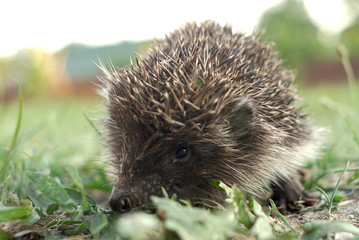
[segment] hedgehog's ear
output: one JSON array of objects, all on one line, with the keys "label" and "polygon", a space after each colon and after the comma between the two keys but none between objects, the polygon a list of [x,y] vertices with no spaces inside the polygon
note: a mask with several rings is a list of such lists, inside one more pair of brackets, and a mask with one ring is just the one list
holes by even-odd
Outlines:
[{"label": "hedgehog's ear", "polygon": [[250,100],[245,98],[240,100],[236,102],[232,106],[230,113],[229,120],[230,125],[233,136],[240,137],[248,133],[252,127],[252,126],[254,122],[254,109],[253,104]]}]

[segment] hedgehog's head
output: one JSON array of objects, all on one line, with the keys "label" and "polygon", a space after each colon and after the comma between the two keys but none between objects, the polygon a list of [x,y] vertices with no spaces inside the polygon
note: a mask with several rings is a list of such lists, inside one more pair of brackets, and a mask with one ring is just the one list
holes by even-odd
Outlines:
[{"label": "hedgehog's head", "polygon": [[[207,22],[204,28],[198,28],[194,25],[188,25],[186,33],[176,32],[157,44],[157,47],[142,58],[138,58],[135,64],[130,67],[111,71],[104,69],[103,90],[109,116],[107,122],[107,141],[115,171],[114,187],[110,202],[113,209],[121,212],[125,212],[136,206],[150,203],[150,195],[162,195],[162,186],[169,195],[176,194],[179,199],[187,199],[195,201],[220,201],[224,199],[223,193],[209,184],[209,179],[216,179],[226,183],[254,187],[256,163],[247,159],[253,145],[247,141],[258,141],[250,136],[256,120],[253,100],[242,96],[258,88],[255,79],[257,71],[251,67],[254,56],[251,51],[247,59],[241,57],[246,48],[238,50],[239,41],[251,41],[239,34],[233,35],[229,28],[221,28],[217,25]],[[244,87],[239,81],[247,82]],[[266,53],[264,47],[259,53]],[[228,41],[228,46],[222,43]],[[248,44],[249,47],[258,45]]]},{"label": "hedgehog's head", "polygon": [[[204,81],[202,77],[198,75],[196,80],[191,80],[186,76],[174,71],[174,77],[162,76],[163,72],[148,72],[152,68],[146,67],[146,73],[141,73],[141,61],[138,67],[116,71],[106,71],[104,94],[106,99],[109,116],[107,120],[108,137],[107,141],[115,171],[114,186],[109,205],[115,210],[121,212],[126,212],[134,207],[150,203],[150,195],[162,196],[162,186],[169,195],[176,194],[179,199],[211,203],[223,201],[225,195],[208,182],[212,179],[216,179],[228,184],[235,182],[248,181],[246,170],[252,164],[247,162],[241,150],[247,146],[238,144],[238,140],[247,136],[254,121],[254,113],[252,103],[249,99],[236,97],[236,88],[231,87],[231,81]],[[238,170],[238,164],[243,168]]]}]

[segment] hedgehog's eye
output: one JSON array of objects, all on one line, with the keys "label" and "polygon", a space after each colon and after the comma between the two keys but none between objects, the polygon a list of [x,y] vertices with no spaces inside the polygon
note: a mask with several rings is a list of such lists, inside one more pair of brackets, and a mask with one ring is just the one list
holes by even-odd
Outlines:
[{"label": "hedgehog's eye", "polygon": [[188,149],[185,147],[181,147],[177,149],[176,152],[176,157],[177,159],[181,159],[186,157],[188,153]]},{"label": "hedgehog's eye", "polygon": [[181,146],[177,148],[174,152],[174,157],[173,162],[184,162],[188,160],[189,160],[190,156],[190,149],[188,147],[184,146]]}]

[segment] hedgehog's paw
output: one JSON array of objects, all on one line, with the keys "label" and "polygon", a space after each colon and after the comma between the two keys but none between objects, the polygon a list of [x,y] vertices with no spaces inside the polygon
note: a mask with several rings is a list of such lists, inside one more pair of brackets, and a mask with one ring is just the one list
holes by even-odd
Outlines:
[{"label": "hedgehog's paw", "polygon": [[306,207],[315,205],[319,202],[319,198],[308,193],[304,188],[301,182],[299,176],[295,176],[290,180],[280,180],[275,183],[272,183],[271,187],[273,191],[271,198],[275,203],[278,209],[283,213],[296,212],[301,210]]}]

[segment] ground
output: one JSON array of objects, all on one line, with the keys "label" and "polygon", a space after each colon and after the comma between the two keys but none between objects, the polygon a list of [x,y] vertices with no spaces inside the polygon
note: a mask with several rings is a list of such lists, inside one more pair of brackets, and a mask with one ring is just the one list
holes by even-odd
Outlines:
[{"label": "ground", "polygon": [[[100,98],[83,99],[36,99],[24,101],[22,117],[18,117],[19,101],[0,105],[0,160],[0,186],[0,229],[13,233],[18,233],[22,230],[34,230],[22,236],[36,236],[49,230],[53,230],[52,239],[68,237],[103,239],[104,234],[113,235],[107,226],[111,223],[119,229],[119,235],[131,239],[157,239],[175,235],[183,239],[205,239],[206,234],[221,236],[229,236],[233,239],[266,239],[270,236],[286,235],[286,239],[298,239],[297,232],[288,229],[279,217],[275,217],[283,228],[278,230],[277,226],[251,202],[246,202],[240,197],[236,199],[234,210],[220,211],[209,214],[208,210],[180,206],[169,200],[155,203],[166,218],[162,218],[155,215],[144,215],[140,213],[121,216],[118,225],[114,224],[112,214],[103,208],[111,189],[111,185],[103,159],[103,147],[101,137],[92,125],[98,126],[98,120],[103,114]],[[326,138],[320,158],[306,166],[311,176],[306,182],[306,186],[322,196],[324,204],[306,209],[302,212],[284,216],[292,228],[307,237],[311,232],[302,226],[318,220],[325,220],[327,224],[341,218],[359,228],[359,193],[358,189],[359,179],[359,128],[356,124],[359,120],[357,105],[359,96],[353,96],[350,92],[348,86],[339,86],[323,86],[315,88],[301,88],[300,94],[305,100],[305,110],[311,114],[313,123],[331,130]],[[18,220],[24,220],[24,216],[31,216],[41,219],[32,225],[19,225]],[[337,232],[346,231],[356,232],[356,228],[338,224],[331,227]],[[336,189],[338,182],[348,161],[350,161],[349,167]],[[344,239],[349,235],[335,233],[331,238]],[[267,228],[268,235],[261,235],[259,229]],[[328,202],[332,203],[331,213],[328,215]],[[74,226],[79,228],[75,231],[67,231],[67,236],[63,230],[73,230]],[[0,230],[0,239],[5,235]],[[18,217],[10,215],[16,211]],[[325,202],[325,195],[331,201]],[[35,219],[27,219],[28,224]],[[241,209],[241,215],[235,208]],[[15,205],[17,209],[11,209]]]}]

